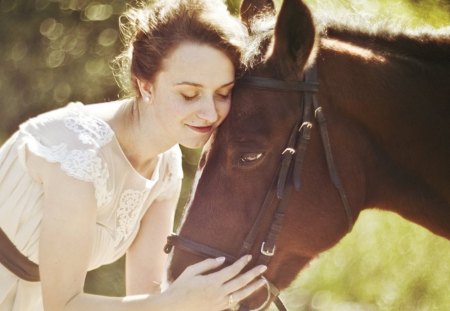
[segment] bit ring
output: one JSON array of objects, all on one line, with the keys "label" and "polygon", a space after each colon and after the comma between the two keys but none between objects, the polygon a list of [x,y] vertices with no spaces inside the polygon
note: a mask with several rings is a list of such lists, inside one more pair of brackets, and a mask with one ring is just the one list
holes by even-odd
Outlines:
[{"label": "bit ring", "polygon": [[232,294],[231,293],[228,297],[228,306],[231,308],[234,304],[235,302]]}]

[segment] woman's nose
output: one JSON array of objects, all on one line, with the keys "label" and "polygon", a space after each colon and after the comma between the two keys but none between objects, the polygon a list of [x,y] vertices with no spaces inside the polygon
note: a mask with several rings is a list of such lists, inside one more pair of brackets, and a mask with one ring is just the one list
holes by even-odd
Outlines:
[{"label": "woman's nose", "polygon": [[219,117],[214,98],[205,98],[202,102],[199,110],[197,114],[197,116],[201,119],[208,121],[209,123],[213,123],[217,121]]}]

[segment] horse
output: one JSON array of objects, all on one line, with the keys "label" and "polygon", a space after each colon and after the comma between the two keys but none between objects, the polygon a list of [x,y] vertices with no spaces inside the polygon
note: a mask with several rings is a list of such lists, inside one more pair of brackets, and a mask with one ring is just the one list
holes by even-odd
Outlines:
[{"label": "horse", "polygon": [[[299,0],[284,0],[277,17],[271,0],[244,0],[240,10],[241,18],[248,27],[254,49],[247,54],[248,68],[242,78],[237,81],[232,97],[232,107],[229,115],[202,153],[195,182],[195,188],[177,234],[169,237],[166,251],[171,253],[167,280],[173,280],[189,265],[206,257],[223,255],[230,261],[245,253],[253,254],[252,264],[265,263],[269,267],[264,277],[268,280],[269,299],[262,290],[241,303],[241,311],[253,308],[265,309],[276,296],[276,289],[285,289],[314,257],[332,247],[349,232],[362,210],[374,208],[393,212],[435,234],[450,240],[450,36],[383,32],[372,32],[334,25],[318,30],[309,7]],[[271,17],[277,19],[273,29],[263,31],[254,25],[262,24]]]}]

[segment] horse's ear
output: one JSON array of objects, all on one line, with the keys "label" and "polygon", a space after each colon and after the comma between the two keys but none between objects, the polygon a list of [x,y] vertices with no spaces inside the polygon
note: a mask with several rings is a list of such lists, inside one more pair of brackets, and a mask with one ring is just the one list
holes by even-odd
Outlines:
[{"label": "horse's ear", "polygon": [[275,28],[274,40],[272,50],[267,60],[267,62],[272,64],[283,78],[299,78],[306,63],[313,49],[315,40],[315,29],[312,15],[308,7],[301,0],[284,0],[278,16]]},{"label": "horse's ear", "polygon": [[259,15],[263,14],[267,15],[267,14],[275,16],[276,13],[274,4],[272,0],[244,0],[240,7],[240,16],[242,21],[248,26],[249,26],[253,18]]}]

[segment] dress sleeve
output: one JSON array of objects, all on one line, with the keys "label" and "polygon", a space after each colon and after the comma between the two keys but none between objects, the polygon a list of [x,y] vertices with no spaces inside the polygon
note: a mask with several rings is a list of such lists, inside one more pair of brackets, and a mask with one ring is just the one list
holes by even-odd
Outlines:
[{"label": "dress sleeve", "polygon": [[178,197],[181,189],[181,185],[183,177],[182,160],[182,154],[178,144],[169,150],[164,154],[164,162],[165,168],[163,180],[164,185],[162,190],[158,197],[157,196],[157,201],[167,200],[176,197]]},{"label": "dress sleeve", "polygon": [[112,130],[105,129],[106,124],[102,124],[101,121],[88,116],[77,113],[77,110],[69,109],[69,113],[63,113],[60,111],[54,111],[29,120],[21,125],[19,132],[21,143],[18,151],[21,162],[25,169],[28,169],[26,163],[26,153],[30,152],[52,163],[59,163],[62,171],[69,176],[82,181],[90,182],[94,185],[97,204],[100,207],[110,202],[112,194],[108,189],[109,172],[107,162],[104,158],[102,150],[103,146],[111,140],[113,134]]}]

